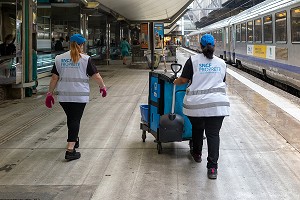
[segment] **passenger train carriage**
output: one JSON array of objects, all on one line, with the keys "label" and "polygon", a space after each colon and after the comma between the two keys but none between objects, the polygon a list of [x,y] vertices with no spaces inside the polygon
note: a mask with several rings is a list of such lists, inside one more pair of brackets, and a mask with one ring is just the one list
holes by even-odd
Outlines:
[{"label": "passenger train carriage", "polygon": [[273,79],[297,89],[300,90],[300,0],[267,0],[259,4],[234,16],[210,25],[190,34],[185,37],[187,47],[196,50],[200,49],[199,39],[203,34],[208,33],[212,34],[215,38],[216,42],[216,50],[215,54],[221,57],[229,63],[235,63],[239,66],[243,66],[259,73],[265,76]]}]

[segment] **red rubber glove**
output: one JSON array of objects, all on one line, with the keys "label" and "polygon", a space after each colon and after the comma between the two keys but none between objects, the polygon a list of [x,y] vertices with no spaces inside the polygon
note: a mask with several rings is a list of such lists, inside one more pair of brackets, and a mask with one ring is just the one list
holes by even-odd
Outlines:
[{"label": "red rubber glove", "polygon": [[48,108],[52,108],[52,105],[54,105],[54,99],[52,93],[48,92],[45,100],[45,104]]},{"label": "red rubber glove", "polygon": [[100,95],[102,92],[102,97],[106,97],[107,93],[107,91],[106,87],[102,87],[104,88],[100,88]]}]

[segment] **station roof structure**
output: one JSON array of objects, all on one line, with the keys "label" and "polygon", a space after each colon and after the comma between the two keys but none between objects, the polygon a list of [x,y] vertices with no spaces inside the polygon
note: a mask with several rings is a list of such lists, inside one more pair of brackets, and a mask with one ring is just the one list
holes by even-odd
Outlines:
[{"label": "station roof structure", "polygon": [[[186,10],[186,9],[194,0],[149,0],[145,1],[137,0],[96,0],[100,3],[100,7],[105,7],[117,13],[122,17],[129,21],[158,21],[171,22],[175,20],[179,16],[183,14]],[[86,0],[87,3],[92,3],[96,1],[94,1]]]},{"label": "station roof structure", "polygon": [[228,0],[226,1],[220,5],[220,8],[216,9],[211,12],[206,16],[202,17],[199,21],[195,22],[195,24],[197,28],[201,28],[209,25],[219,21],[226,18],[236,15],[243,11],[248,9],[266,0]]}]

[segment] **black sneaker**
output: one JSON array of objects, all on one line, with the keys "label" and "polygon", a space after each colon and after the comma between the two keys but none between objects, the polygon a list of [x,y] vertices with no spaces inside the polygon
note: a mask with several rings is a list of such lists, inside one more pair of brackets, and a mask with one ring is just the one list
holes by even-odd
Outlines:
[{"label": "black sneaker", "polygon": [[207,172],[207,175],[209,179],[217,179],[217,169],[215,168],[209,168]]},{"label": "black sneaker", "polygon": [[190,152],[192,156],[195,161],[195,162],[200,163],[202,161],[201,154],[193,153],[195,152],[191,151]]},{"label": "black sneaker", "polygon": [[80,152],[76,152],[75,148],[72,152],[68,151],[66,151],[65,155],[65,159],[69,161],[79,159],[81,156]]},{"label": "black sneaker", "polygon": [[74,148],[79,148],[79,137],[78,137],[76,142]]}]

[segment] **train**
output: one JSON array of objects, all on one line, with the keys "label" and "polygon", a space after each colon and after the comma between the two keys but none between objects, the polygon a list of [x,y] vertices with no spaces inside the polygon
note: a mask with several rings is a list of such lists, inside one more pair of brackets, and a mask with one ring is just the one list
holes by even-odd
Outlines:
[{"label": "train", "polygon": [[232,64],[237,67],[247,69],[258,74],[267,79],[276,81],[277,84],[284,89],[293,88],[299,95],[300,87],[300,57],[298,57],[300,52],[300,0],[267,0],[236,15],[219,21],[184,36],[183,46],[196,51],[200,51],[200,45],[199,40],[201,36],[207,33],[212,34],[215,39],[215,54],[225,60],[228,64]]}]

